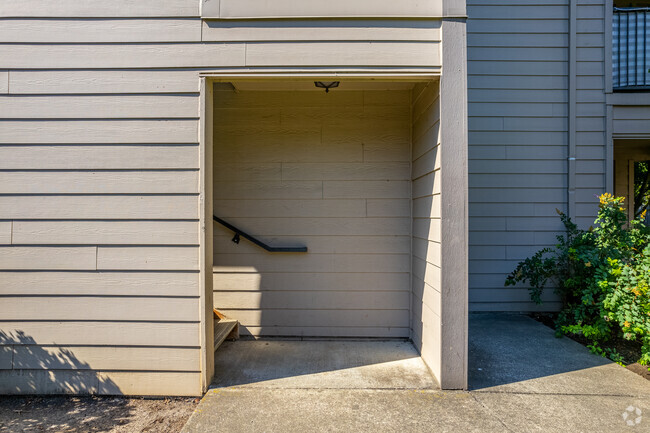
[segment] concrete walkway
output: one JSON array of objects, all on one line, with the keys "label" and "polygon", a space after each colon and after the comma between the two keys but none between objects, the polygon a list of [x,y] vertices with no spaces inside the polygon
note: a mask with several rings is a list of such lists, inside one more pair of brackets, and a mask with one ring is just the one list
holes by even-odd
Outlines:
[{"label": "concrete walkway", "polygon": [[[565,338],[556,340],[552,330],[525,316],[502,314],[476,314],[470,316],[470,391],[441,391],[410,343],[397,341],[242,341],[225,344],[217,353],[215,382],[183,429],[183,433],[236,432],[424,432],[433,431],[484,432],[523,431],[558,432],[617,432],[650,431],[650,382],[623,368],[591,354],[582,346]],[[630,407],[627,419],[635,425],[628,426],[622,415]]]}]

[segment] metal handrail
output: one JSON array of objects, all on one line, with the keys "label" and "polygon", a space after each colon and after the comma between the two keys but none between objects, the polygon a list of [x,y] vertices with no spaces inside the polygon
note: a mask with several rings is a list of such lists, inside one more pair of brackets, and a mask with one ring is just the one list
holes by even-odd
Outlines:
[{"label": "metal handrail", "polygon": [[213,215],[214,221],[222,225],[235,233],[235,234],[232,240],[234,243],[239,244],[240,240],[240,236],[246,239],[269,252],[276,253],[274,252],[295,253],[306,252],[308,251],[307,247],[274,247],[270,246],[248,234],[242,230],[238,228],[218,217]]}]

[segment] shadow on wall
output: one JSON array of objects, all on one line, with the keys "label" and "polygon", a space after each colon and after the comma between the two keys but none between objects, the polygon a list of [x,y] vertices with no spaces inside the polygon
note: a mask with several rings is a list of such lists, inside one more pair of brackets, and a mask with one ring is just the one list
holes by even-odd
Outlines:
[{"label": "shadow on wall", "polygon": [[114,382],[97,371],[93,371],[89,364],[78,359],[72,350],[60,348],[55,346],[41,346],[33,338],[22,331],[17,330],[13,332],[0,331],[0,394],[71,394],[84,395],[93,394],[116,395],[122,394],[119,388]]}]

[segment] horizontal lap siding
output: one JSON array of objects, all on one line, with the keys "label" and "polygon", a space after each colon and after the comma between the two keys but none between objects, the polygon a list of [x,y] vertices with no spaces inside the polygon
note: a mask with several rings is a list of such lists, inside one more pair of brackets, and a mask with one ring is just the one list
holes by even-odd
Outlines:
[{"label": "horizontal lap siding", "polygon": [[551,2],[523,1],[513,2],[492,1],[488,3],[472,0],[468,4],[468,25],[469,171],[470,310],[525,311],[539,309],[552,310],[558,307],[551,295],[540,308],[531,303],[525,288],[504,288],[505,277],[519,261],[541,248],[555,243],[555,236],[562,228],[554,209],[566,210],[568,110],[568,1],[560,0]]},{"label": "horizontal lap siding", "polygon": [[413,202],[412,228],[411,301],[412,314],[411,318],[412,340],[421,353],[428,365],[438,366],[440,357],[441,294],[442,290],[441,281],[441,185],[441,168],[440,113],[439,82],[432,82],[425,85],[416,85],[412,93],[412,138],[413,142],[411,151],[412,165],[411,177],[412,181],[411,193]]},{"label": "horizontal lap siding", "polygon": [[[0,266],[1,294],[8,300],[0,327],[0,393],[57,392],[148,394],[196,394],[200,392],[198,247],[199,239],[199,71],[213,68],[259,66],[331,67],[398,66],[427,69],[440,67],[438,51],[440,20],[338,20],[325,23],[295,20],[201,21],[199,0],[132,1],[10,0],[0,3]],[[281,148],[276,143],[253,149],[259,160],[237,192],[253,194],[264,183],[273,195],[305,198],[291,213],[303,223],[296,225],[313,244],[317,257],[345,253],[330,264],[342,274],[310,262],[311,278],[297,280],[292,272],[263,272],[263,286],[304,292],[295,302],[306,303],[312,288],[385,292],[370,308],[379,308],[395,301],[397,313],[387,315],[391,324],[404,322],[408,269],[404,262],[408,230],[399,225],[409,217],[408,202],[403,198],[408,158],[394,160],[409,143],[392,148],[382,126],[362,153],[359,146],[345,156],[351,163],[346,172],[321,164],[347,146],[333,129],[324,138],[324,145],[310,153],[289,145],[285,155],[295,155],[280,172],[287,178],[268,178],[281,170],[258,163]],[[303,323],[305,332],[312,335],[405,336],[409,326],[388,329],[376,313],[367,325],[311,327]],[[349,229],[340,231],[341,248],[319,233],[311,219],[324,215]],[[217,201],[235,217],[247,215],[256,199],[235,205],[227,192]],[[380,280],[369,282],[364,273],[344,273],[353,265],[365,271],[386,265],[394,267]],[[286,202],[272,201],[263,211],[272,216],[282,214]],[[275,225],[275,236],[293,241],[293,234]],[[387,189],[370,174],[393,179],[395,186]],[[334,206],[330,209],[313,203],[325,194]],[[349,243],[349,230],[358,230],[361,243]],[[295,144],[313,135],[308,129],[295,136]],[[386,249],[387,257],[375,261],[374,248]],[[216,167],[216,178],[227,183],[239,179],[218,177],[225,172]],[[366,227],[356,221],[367,216],[374,221]],[[225,287],[239,287],[237,274]],[[268,333],[286,334],[288,328],[278,327]],[[350,181],[351,188],[340,188],[339,181]],[[315,198],[312,179],[321,186]],[[288,116],[301,116],[301,106]],[[262,332],[253,320],[252,333]],[[339,295],[331,305],[345,303]],[[394,115],[390,110],[383,113],[384,120]]]},{"label": "horizontal lap siding", "polygon": [[229,230],[215,224],[214,279],[214,304],[219,310],[240,321],[245,332],[255,335],[391,337],[409,336],[410,208],[410,167],[408,155],[410,140],[408,91],[381,91],[287,92],[219,91],[215,93],[215,214],[271,245],[307,245],[308,254],[270,254],[244,240],[235,245]]},{"label": "horizontal lap siding", "polygon": [[577,5],[576,26],[577,58],[576,71],[576,154],[575,197],[575,220],[583,227],[588,227],[593,224],[598,208],[596,196],[605,191],[606,152],[605,84],[605,14],[606,2],[602,0],[589,0],[581,2]]}]

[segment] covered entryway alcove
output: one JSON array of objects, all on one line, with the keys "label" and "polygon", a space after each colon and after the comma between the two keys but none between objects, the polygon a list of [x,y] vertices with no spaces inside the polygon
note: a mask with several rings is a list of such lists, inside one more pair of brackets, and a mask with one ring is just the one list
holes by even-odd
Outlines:
[{"label": "covered entryway alcove", "polygon": [[[464,130],[456,150],[449,149],[449,187],[461,191],[446,208],[442,199],[444,162],[442,149],[443,127],[441,84],[439,77],[358,77],[345,75],[277,78],[221,77],[208,81],[212,120],[206,128],[212,139],[213,214],[220,219],[213,226],[213,305],[223,314],[240,322],[240,334],[261,337],[406,339],[412,343],[444,388],[465,388],[466,239],[465,234],[466,171]],[[444,384],[445,352],[442,348],[445,331],[455,335],[458,344],[447,346],[460,374],[448,384]],[[233,241],[235,228],[273,249],[306,247],[306,252],[269,252],[242,235]],[[445,296],[460,306],[460,315],[453,315],[449,307],[449,329],[442,329]],[[327,92],[315,82],[339,83]],[[445,278],[458,281],[446,291]],[[457,250],[445,258],[445,245]],[[444,212],[451,212],[445,234]],[[442,272],[447,261],[450,273]]]}]

